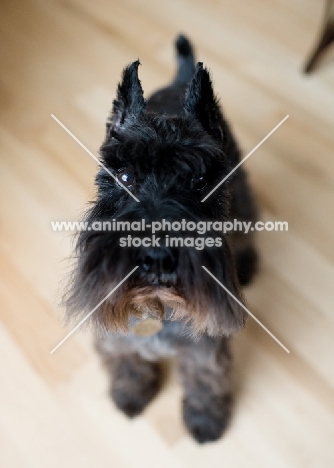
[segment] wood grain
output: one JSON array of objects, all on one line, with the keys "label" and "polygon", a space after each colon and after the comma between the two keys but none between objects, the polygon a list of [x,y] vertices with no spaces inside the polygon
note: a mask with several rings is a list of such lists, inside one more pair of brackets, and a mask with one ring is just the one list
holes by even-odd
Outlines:
[{"label": "wood grain", "polygon": [[[0,439],[1,465],[5,468],[82,468],[127,467],[330,468],[334,466],[334,371],[333,356],[334,344],[333,286],[334,280],[333,216],[334,188],[334,50],[329,50],[312,76],[301,74],[304,61],[313,46],[323,13],[323,4],[314,0],[224,0],[170,0],[89,1],[85,0],[4,0],[0,7],[0,149],[0,224],[1,228],[0,247],[0,361],[3,381],[0,386]],[[246,155],[287,113],[291,117],[245,162],[266,220],[288,220],[289,233],[261,232],[256,239],[262,256],[261,272],[246,293],[250,310],[292,351],[288,356],[252,319],[234,341],[236,402],[233,422],[223,440],[201,448],[188,437],[180,417],[181,390],[172,369],[162,393],[139,419],[127,421],[108,401],[108,381],[93,350],[89,333],[79,330],[52,356],[48,353],[69,330],[64,324],[58,305],[62,290],[62,279],[68,274],[72,242],[69,234],[51,231],[51,220],[78,220],[87,202],[94,197],[93,180],[97,165],[50,117],[52,112],[91,150],[96,152],[103,137],[104,125],[123,66],[140,57],[140,76],[146,94],[169,81],[174,71],[173,39],[180,31],[188,34],[195,44],[197,57],[210,68],[222,104]]]}]

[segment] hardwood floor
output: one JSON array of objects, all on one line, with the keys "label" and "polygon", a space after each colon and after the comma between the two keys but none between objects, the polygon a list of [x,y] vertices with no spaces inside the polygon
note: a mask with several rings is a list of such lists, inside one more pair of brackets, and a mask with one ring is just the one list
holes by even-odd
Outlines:
[{"label": "hardwood floor", "polygon": [[[329,468],[334,466],[334,314],[334,251],[333,244],[334,222],[334,50],[330,49],[311,76],[300,73],[319,31],[324,5],[317,0],[218,0],[124,1],[96,0],[3,0],[0,7],[0,123],[1,257],[0,362],[0,444],[2,468],[206,467],[249,468]],[[250,310],[292,351],[288,356],[252,319],[234,341],[236,404],[232,424],[222,441],[200,448],[185,432],[180,415],[181,389],[172,371],[162,392],[142,416],[128,422],[108,401],[108,381],[92,348],[90,334],[80,330],[52,355],[48,353],[67,333],[58,304],[72,246],[70,234],[51,231],[51,220],[78,220],[86,203],[94,196],[93,180],[97,165],[50,117],[52,112],[93,152],[103,139],[104,125],[123,66],[140,57],[140,76],[146,93],[168,82],[174,71],[173,39],[180,31],[188,34],[196,46],[197,57],[209,67],[225,111],[246,154],[288,113],[291,117],[245,162],[261,206],[263,219],[289,221],[289,233],[263,232],[257,236],[262,259],[261,272],[246,293]]]}]

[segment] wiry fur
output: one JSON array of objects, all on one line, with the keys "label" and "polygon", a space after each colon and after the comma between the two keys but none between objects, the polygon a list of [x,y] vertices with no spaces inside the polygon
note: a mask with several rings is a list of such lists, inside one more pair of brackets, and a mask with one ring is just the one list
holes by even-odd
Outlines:
[{"label": "wiry fur", "polygon": [[[223,239],[223,247],[212,247],[201,250],[186,248],[127,248],[119,247],[119,239],[129,232],[80,232],[77,245],[78,261],[66,299],[69,316],[86,315],[138,264],[136,272],[105,301],[91,317],[96,330],[106,332],[97,339],[97,346],[112,377],[112,396],[118,407],[130,416],[139,413],[155,394],[159,386],[159,359],[167,355],[177,355],[185,394],[183,405],[184,420],[191,433],[200,442],[217,439],[228,424],[231,403],[229,336],[245,325],[246,314],[237,302],[207,274],[201,266],[206,266],[239,300],[243,301],[240,285],[248,282],[255,270],[257,258],[250,235],[215,233]],[[186,37],[177,38],[178,68],[175,79],[170,86],[158,91],[146,101],[138,77],[138,60],[125,69],[107,126],[106,138],[101,148],[102,163],[116,175],[124,168],[133,180],[130,188],[140,201],[139,204],[102,169],[96,174],[97,200],[86,215],[86,221],[137,220],[144,219],[148,222],[159,220],[227,221],[233,217],[242,221],[255,220],[256,210],[246,176],[241,167],[202,204],[201,200],[240,160],[239,150],[219,107],[208,71],[199,62],[195,68],[192,48]],[[145,310],[163,320],[163,330],[150,337],[137,337],[131,331],[131,321],[140,319]],[[183,232],[176,237],[186,237],[194,234]],[[137,232],[136,237],[146,237],[146,233]],[[150,264],[160,264],[158,272]],[[174,309],[169,316],[166,311]]]}]

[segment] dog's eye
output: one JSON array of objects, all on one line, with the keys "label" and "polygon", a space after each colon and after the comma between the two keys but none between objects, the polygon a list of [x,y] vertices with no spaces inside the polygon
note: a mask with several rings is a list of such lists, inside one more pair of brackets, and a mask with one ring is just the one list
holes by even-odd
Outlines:
[{"label": "dog's eye", "polygon": [[196,179],[192,179],[192,187],[193,189],[201,191],[204,190],[207,185],[207,182],[204,176],[202,176]]},{"label": "dog's eye", "polygon": [[122,185],[128,188],[132,188],[135,180],[133,175],[132,172],[124,168],[122,169],[120,169],[116,175],[117,180],[119,183],[119,185]]}]

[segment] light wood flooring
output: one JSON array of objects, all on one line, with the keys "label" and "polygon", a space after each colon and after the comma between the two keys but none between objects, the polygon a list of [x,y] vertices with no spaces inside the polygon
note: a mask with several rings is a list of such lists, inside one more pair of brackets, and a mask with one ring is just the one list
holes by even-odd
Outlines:
[{"label": "light wood flooring", "polygon": [[[0,299],[0,466],[4,468],[252,468],[334,468],[334,152],[334,49],[330,49],[311,77],[300,72],[318,34],[325,3],[319,0],[155,0],[2,0],[0,8]],[[246,162],[265,219],[289,221],[289,233],[260,232],[257,239],[262,258],[261,271],[253,285],[246,292],[249,308],[292,352],[287,355],[252,319],[234,341],[236,405],[232,425],[221,441],[202,447],[195,444],[184,429],[180,415],[181,390],[172,371],[162,392],[142,416],[129,422],[109,403],[107,379],[92,348],[90,333],[80,330],[51,356],[49,352],[67,332],[57,306],[72,247],[70,234],[52,232],[50,221],[79,219],[87,201],[94,196],[93,180],[97,164],[49,117],[53,112],[92,152],[97,150],[102,140],[105,122],[123,66],[140,57],[140,75],[146,94],[167,83],[174,73],[173,39],[180,32],[188,34],[196,46],[197,57],[209,67],[225,111],[246,155],[287,113],[291,117]]]}]

